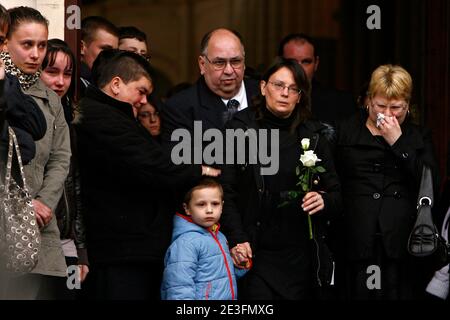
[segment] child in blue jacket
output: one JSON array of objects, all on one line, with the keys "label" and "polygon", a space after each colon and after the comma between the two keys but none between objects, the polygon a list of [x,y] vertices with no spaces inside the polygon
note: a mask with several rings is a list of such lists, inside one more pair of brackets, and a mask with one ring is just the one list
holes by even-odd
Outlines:
[{"label": "child in blue jacket", "polygon": [[220,184],[214,180],[208,178],[203,180],[186,194],[183,205],[186,215],[177,213],[174,218],[174,226],[171,245],[167,250],[164,263],[165,267],[161,289],[162,300],[237,300],[236,274],[239,278],[251,267],[251,260],[244,266],[234,267],[225,236],[219,230],[220,226],[218,222],[222,213],[223,199],[223,190]]}]

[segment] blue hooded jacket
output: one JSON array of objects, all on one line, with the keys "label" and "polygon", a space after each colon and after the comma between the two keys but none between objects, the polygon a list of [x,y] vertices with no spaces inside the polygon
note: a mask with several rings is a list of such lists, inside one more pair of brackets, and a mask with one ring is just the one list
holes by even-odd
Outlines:
[{"label": "blue hooded jacket", "polygon": [[168,249],[165,256],[165,267],[161,289],[161,299],[166,300],[237,300],[236,271],[240,277],[248,270],[235,268],[229,250],[226,238],[219,230],[219,225],[213,232],[196,224],[187,216],[176,214],[174,218],[174,226],[171,245]]}]

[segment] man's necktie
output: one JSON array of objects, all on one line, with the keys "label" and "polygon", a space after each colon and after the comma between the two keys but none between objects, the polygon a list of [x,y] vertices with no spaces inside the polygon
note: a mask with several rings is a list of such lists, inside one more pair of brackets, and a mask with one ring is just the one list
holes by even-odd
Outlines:
[{"label": "man's necktie", "polygon": [[237,100],[233,99],[230,99],[227,104],[227,110],[224,114],[224,123],[232,119],[233,115],[238,111],[238,108],[240,104]]}]

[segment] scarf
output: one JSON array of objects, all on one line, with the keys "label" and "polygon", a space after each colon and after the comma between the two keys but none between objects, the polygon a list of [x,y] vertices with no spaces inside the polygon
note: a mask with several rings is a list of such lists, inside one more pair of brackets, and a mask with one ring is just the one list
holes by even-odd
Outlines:
[{"label": "scarf", "polygon": [[9,52],[0,52],[0,58],[3,62],[5,67],[5,71],[6,73],[17,77],[18,80],[22,89],[26,90],[35,84],[38,80],[40,76],[41,72],[40,70],[33,74],[27,74],[21,71],[13,62],[10,57]]}]

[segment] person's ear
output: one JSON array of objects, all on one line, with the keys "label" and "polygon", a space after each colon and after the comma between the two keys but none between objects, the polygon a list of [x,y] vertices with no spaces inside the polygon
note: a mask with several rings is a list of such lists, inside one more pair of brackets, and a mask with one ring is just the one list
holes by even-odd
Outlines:
[{"label": "person's ear", "polygon": [[84,41],[82,39],[81,41],[80,52],[81,56],[84,56],[87,49],[87,47]]},{"label": "person's ear", "polygon": [[315,58],[316,62],[315,60],[314,72],[316,72],[318,68],[320,59],[319,56],[316,56],[316,60]]},{"label": "person's ear", "polygon": [[120,92],[122,84],[122,81],[120,77],[116,76],[110,81],[109,87],[110,86],[111,93],[115,96],[117,96]]},{"label": "person's ear", "polygon": [[183,203],[183,208],[186,214],[186,215],[190,216],[191,214],[186,203]]},{"label": "person's ear", "polygon": [[261,80],[260,83],[260,87],[261,95],[264,96],[265,96],[266,92],[266,82],[263,80]]},{"label": "person's ear", "polygon": [[0,52],[6,52],[10,51],[8,49],[8,40],[6,37],[5,39],[2,46],[0,46],[1,49]]},{"label": "person's ear", "polygon": [[198,62],[200,71],[200,74],[203,75],[206,73],[205,60],[204,56],[200,55],[198,58]]}]

